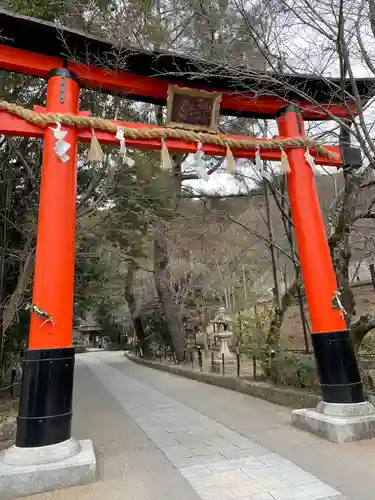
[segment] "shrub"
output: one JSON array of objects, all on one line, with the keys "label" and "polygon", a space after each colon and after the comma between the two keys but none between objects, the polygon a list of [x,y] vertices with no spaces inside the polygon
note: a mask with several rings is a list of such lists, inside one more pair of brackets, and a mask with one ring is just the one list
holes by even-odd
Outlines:
[{"label": "shrub", "polygon": [[359,354],[363,354],[368,355],[375,354],[375,340],[374,336],[370,333],[371,334],[366,335],[362,341],[360,346],[359,353]]},{"label": "shrub", "polygon": [[85,346],[81,345],[76,345],[74,346],[75,348],[75,352],[76,354],[83,353],[87,352],[87,350]]},{"label": "shrub", "polygon": [[269,327],[270,319],[273,313],[273,306],[267,305],[262,308],[263,309],[242,311],[237,315],[233,326],[236,343],[239,348],[240,352],[250,356],[258,356],[262,361],[266,359],[269,353],[265,341]]},{"label": "shrub", "polygon": [[309,389],[317,392],[319,391],[319,384],[314,357],[314,356],[280,351],[275,357],[270,359],[269,364],[269,377],[275,384],[286,385],[293,387]]},{"label": "shrub", "polygon": [[237,317],[234,326],[235,337],[240,351],[248,356],[254,356],[258,357],[261,363],[264,376],[275,384],[288,386],[298,388],[305,388],[315,392],[320,392],[319,380],[317,375],[316,364],[313,355],[299,354],[281,350],[272,353],[266,342],[267,334],[269,329],[270,321],[274,313],[274,309],[272,305],[268,305],[257,311],[250,310],[241,312]]}]

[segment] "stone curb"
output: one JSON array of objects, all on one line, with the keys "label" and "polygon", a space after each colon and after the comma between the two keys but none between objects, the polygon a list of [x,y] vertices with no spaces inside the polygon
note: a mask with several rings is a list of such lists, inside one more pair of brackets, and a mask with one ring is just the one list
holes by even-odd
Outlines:
[{"label": "stone curb", "polygon": [[134,362],[151,368],[170,373],[197,381],[221,387],[238,392],[269,401],[270,402],[295,409],[306,408],[315,408],[322,399],[319,395],[310,393],[296,389],[277,387],[267,383],[261,382],[255,382],[217,374],[187,370],[180,366],[171,366],[137,357],[131,354],[125,353],[125,357]]}]

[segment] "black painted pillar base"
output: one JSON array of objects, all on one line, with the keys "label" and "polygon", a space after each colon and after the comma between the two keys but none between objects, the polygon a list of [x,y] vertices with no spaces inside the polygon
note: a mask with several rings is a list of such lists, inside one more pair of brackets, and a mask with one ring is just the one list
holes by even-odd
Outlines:
[{"label": "black painted pillar base", "polygon": [[317,333],[312,335],[312,342],[317,365],[318,374],[320,381],[323,401],[327,403],[360,403],[366,401],[364,389],[352,343],[348,330],[341,331]]},{"label": "black painted pillar base", "polygon": [[66,348],[42,349],[30,349],[25,352],[23,368],[22,382],[16,441],[16,447],[38,447],[52,445],[70,439],[71,435],[72,403],[75,349],[71,347]]}]

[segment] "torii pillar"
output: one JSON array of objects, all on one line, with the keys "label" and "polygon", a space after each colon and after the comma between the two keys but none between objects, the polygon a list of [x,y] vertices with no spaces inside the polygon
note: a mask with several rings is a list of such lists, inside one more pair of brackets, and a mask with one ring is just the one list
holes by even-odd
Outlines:
[{"label": "torii pillar", "polygon": [[[291,171],[287,177],[288,191],[297,244],[312,328],[312,341],[321,388],[322,400],[316,410],[310,409],[296,410],[292,412],[292,421],[294,425],[318,434],[334,442],[344,442],[373,436],[375,431],[375,407],[366,401],[364,389],[349,332],[340,303],[337,299],[337,284],[331,258],[313,172],[305,157],[305,148],[289,149],[287,153]],[[302,115],[297,107],[291,104],[284,109],[278,120],[280,137],[304,137],[305,133]]]},{"label": "torii pillar", "polygon": [[[71,437],[72,401],[75,351],[72,342],[76,208],[77,149],[78,137],[76,129],[69,129],[64,140],[71,145],[67,152],[69,159],[64,162],[55,152],[56,139],[52,128],[45,128],[44,140],[34,283],[30,333],[24,360],[16,444],[7,450],[0,461],[0,497],[5,499],[92,482],[96,476],[96,461],[91,440],[79,441]],[[74,74],[64,68],[52,70],[48,78],[47,96],[47,112],[78,114],[79,96],[79,86]]]}]

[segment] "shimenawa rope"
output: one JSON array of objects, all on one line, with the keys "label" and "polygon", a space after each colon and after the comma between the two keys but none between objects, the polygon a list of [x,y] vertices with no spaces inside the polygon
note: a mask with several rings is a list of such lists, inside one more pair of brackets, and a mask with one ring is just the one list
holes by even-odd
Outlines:
[{"label": "shimenawa rope", "polygon": [[320,155],[328,157],[333,160],[337,160],[337,154],[328,150],[322,146],[315,140],[302,137],[265,140],[261,139],[239,139],[218,134],[207,133],[168,127],[157,128],[135,127],[128,127],[119,125],[115,122],[110,120],[96,117],[82,116],[65,113],[41,113],[33,111],[16,104],[1,100],[0,103],[0,110],[4,110],[11,114],[16,115],[27,121],[43,128],[58,123],[71,127],[82,128],[87,128],[104,131],[116,134],[119,128],[123,129],[125,138],[138,139],[180,139],[193,142],[198,142],[220,146],[226,149],[231,148],[240,149],[253,148],[266,150],[279,149],[291,149],[303,147],[315,148]]}]

